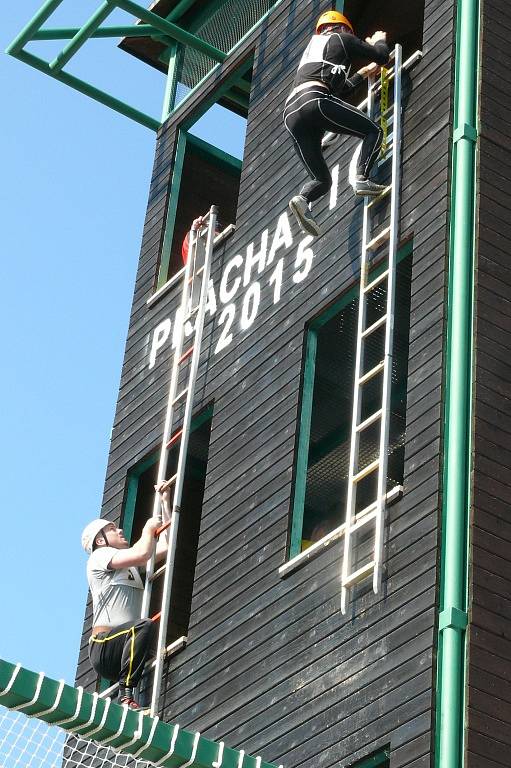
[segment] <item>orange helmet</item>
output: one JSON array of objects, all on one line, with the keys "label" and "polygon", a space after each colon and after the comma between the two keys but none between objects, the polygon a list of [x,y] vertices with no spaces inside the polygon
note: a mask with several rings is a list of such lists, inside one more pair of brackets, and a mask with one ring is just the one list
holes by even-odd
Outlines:
[{"label": "orange helmet", "polygon": [[316,33],[319,33],[321,27],[332,24],[342,24],[346,26],[354,33],[353,27],[350,21],[344,15],[337,11],[332,10],[324,13],[319,17],[316,26]]}]

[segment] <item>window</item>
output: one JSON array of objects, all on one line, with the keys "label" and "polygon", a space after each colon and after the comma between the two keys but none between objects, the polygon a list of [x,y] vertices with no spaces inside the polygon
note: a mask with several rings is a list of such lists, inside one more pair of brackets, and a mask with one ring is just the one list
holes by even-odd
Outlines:
[{"label": "window", "polygon": [[183,241],[191,226],[193,219],[207,212],[213,203],[219,208],[219,230],[224,230],[229,224],[235,224],[246,129],[252,74],[252,59],[248,58],[230,77],[212,97],[201,104],[200,113],[195,113],[181,125],[176,146],[165,228],[156,288],[160,288],[182,269],[183,263],[181,251]]},{"label": "window", "polygon": [[212,204],[217,205],[219,210],[219,230],[235,222],[242,162],[240,160],[187,132],[181,131],[178,141],[166,225],[166,229],[161,258],[157,288],[161,287],[183,267],[182,245],[194,219],[207,212]]},{"label": "window", "polygon": [[390,748],[387,747],[350,765],[348,768],[390,768]]},{"label": "window", "polygon": [[[358,283],[334,305],[312,322],[306,333],[300,421],[295,468],[295,487],[290,536],[289,557],[294,557],[344,522],[348,479],[358,308]],[[393,361],[388,469],[388,491],[403,483],[404,449],[406,418],[406,393],[410,312],[411,247],[411,242],[399,252],[397,266]],[[361,421],[381,408],[382,376],[378,375],[363,386]],[[362,432],[360,440],[360,469],[377,458],[380,420]],[[368,371],[383,359],[384,330],[384,325],[370,336],[365,345],[364,371]],[[368,294],[366,328],[384,313],[386,297],[386,280]],[[376,496],[376,472],[357,484],[357,512],[369,505]],[[375,269],[371,274],[375,278],[379,270]]]},{"label": "window", "polygon": [[[173,581],[171,595],[171,611],[167,631],[167,645],[187,634],[189,621],[203,497],[205,484],[212,414],[212,405],[193,419],[188,449],[185,478],[181,505],[183,512],[180,516]],[[156,480],[159,453],[155,453],[135,467],[129,474],[126,500],[124,509],[123,524],[126,537],[133,542],[140,536],[144,523],[152,513],[154,494],[154,484]],[[156,614],[160,609],[162,595],[163,577],[159,577],[152,587],[150,615]],[[177,447],[170,452],[166,476],[170,477],[175,473],[178,455]]]},{"label": "window", "polygon": [[[383,3],[379,0],[367,0],[363,4],[356,0],[344,0],[344,12],[353,24],[357,36],[362,39],[372,34],[377,30],[385,30],[387,34],[387,42],[392,46],[399,42],[403,48],[403,60],[422,48],[425,0],[407,0],[405,14],[400,3]],[[360,66],[356,62],[354,67]],[[338,6],[343,4],[338,2]]]}]

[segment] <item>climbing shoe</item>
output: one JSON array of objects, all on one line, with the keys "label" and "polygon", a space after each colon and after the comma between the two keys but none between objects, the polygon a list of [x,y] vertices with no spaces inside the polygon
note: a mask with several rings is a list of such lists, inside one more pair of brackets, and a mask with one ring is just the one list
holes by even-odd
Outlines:
[{"label": "climbing shoe", "polygon": [[369,179],[362,176],[356,176],[354,184],[354,190],[356,195],[361,196],[378,196],[384,191],[386,187],[376,183]]},{"label": "climbing shoe", "polygon": [[302,232],[309,234],[315,237],[319,236],[321,233],[319,226],[313,217],[310,210],[306,199],[301,195],[296,195],[289,202],[289,207],[294,215]]}]

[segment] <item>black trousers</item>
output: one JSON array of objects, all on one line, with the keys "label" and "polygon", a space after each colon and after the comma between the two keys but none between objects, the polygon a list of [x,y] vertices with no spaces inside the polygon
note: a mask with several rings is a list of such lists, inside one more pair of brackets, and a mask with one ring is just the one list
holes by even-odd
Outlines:
[{"label": "black trousers", "polygon": [[120,688],[128,687],[133,688],[137,686],[139,682],[156,633],[156,624],[149,619],[142,619],[134,624],[128,623],[111,629],[107,632],[100,633],[91,639],[89,646],[89,657],[94,670],[103,677],[113,682],[118,681]]},{"label": "black trousers", "polygon": [[383,133],[380,127],[366,115],[355,107],[332,95],[326,90],[318,86],[312,86],[291,96],[286,103],[284,111],[284,122],[294,141],[295,148],[312,180],[306,183],[300,193],[311,203],[327,193],[332,185],[331,175],[323,156],[321,141],[326,131],[358,137],[363,139],[357,170],[357,174],[367,177],[378,155],[382,143]]}]

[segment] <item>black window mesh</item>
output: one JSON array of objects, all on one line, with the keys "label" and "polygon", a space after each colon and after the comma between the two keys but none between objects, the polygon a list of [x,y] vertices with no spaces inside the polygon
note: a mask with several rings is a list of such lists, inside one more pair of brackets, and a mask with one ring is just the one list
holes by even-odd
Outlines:
[{"label": "black window mesh", "polygon": [[[354,299],[318,331],[312,412],[302,538],[306,541],[317,540],[344,521],[348,479],[358,306],[358,299]],[[406,257],[397,268],[392,391],[388,468],[388,489],[403,483],[403,472],[406,414],[406,384],[408,360],[411,259]],[[363,432],[361,437],[358,469],[362,469],[378,457],[380,421]],[[381,407],[382,375],[377,375],[363,387],[361,420],[365,419]],[[383,360],[384,326],[367,338],[363,372],[367,372]],[[383,283],[368,296],[367,327],[385,313],[386,287]],[[358,512],[376,499],[376,472],[358,484],[356,508]]]},{"label": "black window mesh", "polygon": [[[243,37],[275,4],[275,0],[246,0],[242,3],[237,0],[227,0],[197,29],[193,31],[195,35],[227,54]],[[205,77],[217,63],[214,59],[188,46],[179,46],[180,64],[177,76],[177,87],[175,101],[176,106],[185,97],[187,93]]]}]

